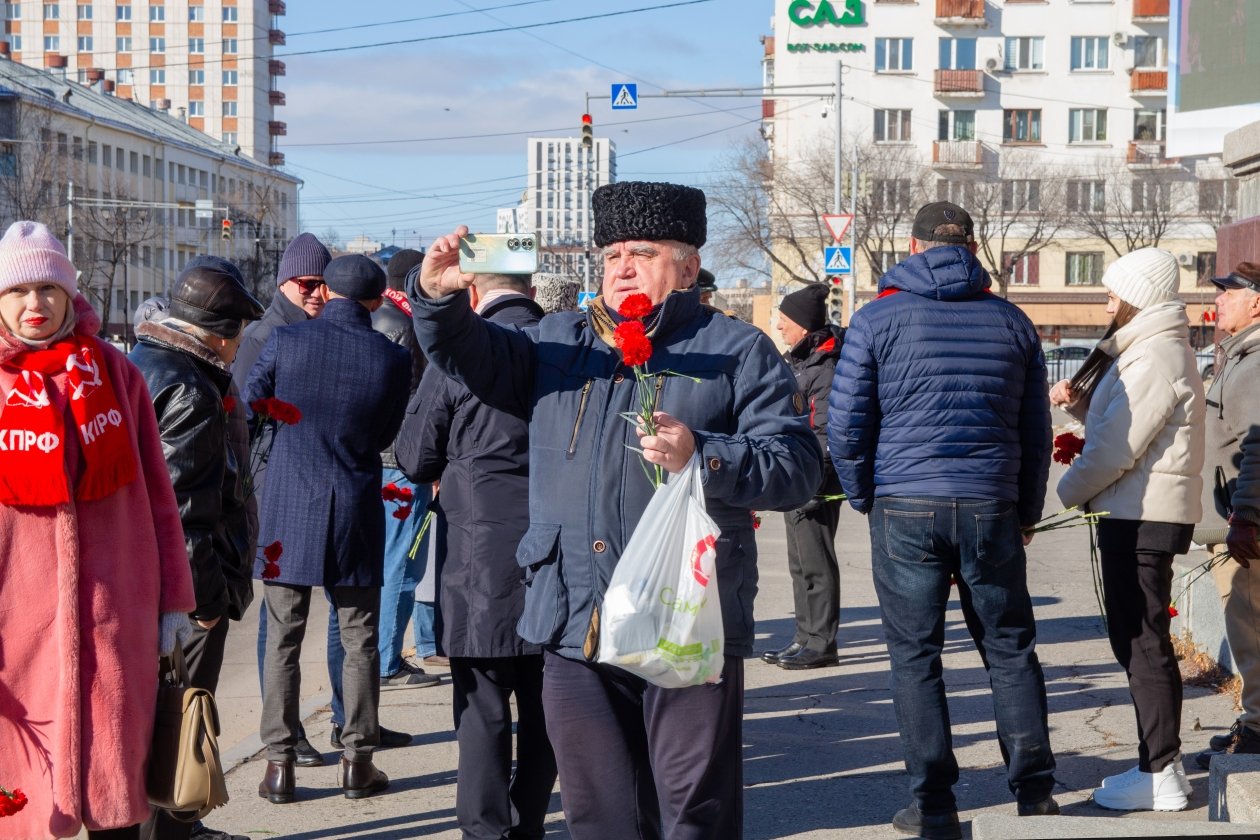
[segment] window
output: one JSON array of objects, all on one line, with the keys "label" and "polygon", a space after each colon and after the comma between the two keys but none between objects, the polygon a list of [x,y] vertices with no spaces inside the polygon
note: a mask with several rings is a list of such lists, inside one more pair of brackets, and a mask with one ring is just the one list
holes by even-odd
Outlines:
[{"label": "window", "polygon": [[56,20],[60,19],[60,5],[57,3],[45,3],[43,6],[43,16],[45,20]]},{"label": "window", "polygon": [[1218,213],[1224,211],[1232,211],[1237,209],[1237,191],[1238,181],[1232,179],[1201,179],[1198,183],[1198,199],[1199,211],[1203,213]]},{"label": "window", "polygon": [[151,68],[149,71],[149,85],[164,85],[166,81],[165,68]]},{"label": "window", "polygon": [[1104,36],[1071,37],[1071,67],[1072,71],[1083,70],[1104,70],[1109,68],[1109,58],[1108,54],[1109,44],[1108,39]]},{"label": "window", "polygon": [[1066,203],[1068,211],[1077,212],[1087,212],[1100,213],[1105,211],[1105,182],[1100,180],[1069,179],[1066,183]]},{"label": "window", "polygon": [[882,276],[890,270],[897,264],[910,256],[909,252],[901,251],[880,251],[875,253],[875,258],[871,265],[872,271],[872,282],[877,283]]},{"label": "window", "polygon": [[234,117],[238,115],[237,101],[223,101],[222,114],[225,117]]},{"label": "window", "polygon": [[937,182],[937,201],[948,201],[963,207],[975,206],[974,193],[975,182],[971,180],[955,179],[942,179]]},{"label": "window", "polygon": [[1002,210],[1007,213],[1036,212],[1040,210],[1040,181],[1035,179],[1014,179],[1002,181]]},{"label": "window", "polygon": [[121,21],[130,21],[132,18],[132,10],[130,5],[116,5],[116,20]]},{"label": "window", "polygon": [[1004,116],[1003,143],[1041,143],[1041,109],[1005,109]]},{"label": "window", "polygon": [[939,46],[938,65],[940,69],[976,70],[976,38],[939,38]]},{"label": "window", "polygon": [[204,54],[205,50],[205,43],[204,38],[189,38],[189,54]]},{"label": "window", "polygon": [[18,2],[5,2],[5,19],[12,20],[20,19],[21,15],[21,4]]},{"label": "window", "polygon": [[189,6],[189,22],[203,22],[205,19],[205,10],[204,6]]},{"label": "window", "polygon": [[115,167],[120,171],[122,171],[124,167],[124,150],[120,147],[115,147]]},{"label": "window", "polygon": [[1101,142],[1107,139],[1106,124],[1107,111],[1103,109],[1069,109],[1069,142],[1075,143],[1086,142]]},{"label": "window", "polygon": [[1196,254],[1196,274],[1198,286],[1212,286],[1212,280],[1216,275],[1216,261],[1217,253],[1214,251],[1201,251]]},{"label": "window", "polygon": [[237,54],[237,38],[226,38],[222,40],[223,54]]},{"label": "window", "polygon": [[238,70],[224,70],[222,74],[222,84],[225,86],[238,86]]},{"label": "window", "polygon": [[149,22],[161,22],[165,21],[165,7],[162,5],[151,5],[149,8]]},{"label": "window", "polygon": [[238,19],[238,11],[236,7],[232,6],[224,6],[222,10],[222,18],[223,22],[236,22]]},{"label": "window", "polygon": [[1002,256],[1002,262],[1008,285],[1015,286],[1034,286],[1039,284],[1039,253],[1026,253],[1021,255],[1014,252],[1004,252]]},{"label": "window", "polygon": [[129,170],[131,174],[138,174],[139,156],[137,152],[131,151],[129,154]]},{"label": "window", "polygon": [[939,112],[938,131],[938,140],[945,141],[971,141],[976,139],[975,128],[975,110],[943,110]]},{"label": "window", "polygon": [[8,41],[12,52],[22,52],[22,35],[14,34],[8,37]]},{"label": "window", "polygon": [[1171,184],[1165,181],[1159,181],[1152,179],[1140,179],[1132,181],[1131,188],[1132,210],[1136,213],[1152,213],[1169,211],[1171,199]]},{"label": "window", "polygon": [[130,53],[132,50],[132,41],[131,37],[128,36],[124,37],[116,37],[116,51],[120,53]]},{"label": "window", "polygon": [[907,109],[895,109],[891,110],[874,110],[874,140],[878,142],[906,142],[910,141],[911,111]]},{"label": "window", "polygon": [[891,212],[908,210],[910,205],[910,179],[873,179],[871,185],[871,205],[874,210]]},{"label": "window", "polygon": [[198,100],[192,100],[189,102],[188,115],[191,117],[201,117],[205,116],[205,105],[204,101]]},{"label": "window", "polygon": [[1073,286],[1101,286],[1104,252],[1067,252],[1066,257],[1066,285]]},{"label": "window", "polygon": [[90,53],[93,49],[93,36],[79,36],[77,39],[77,50],[81,53]]},{"label": "window", "polygon": [[76,8],[77,20],[93,20],[93,7],[89,4],[78,4]]},{"label": "window", "polygon": [[1164,142],[1165,136],[1165,110],[1137,109],[1135,113],[1134,126],[1134,139],[1140,141]]},{"label": "window", "polygon": [[912,38],[875,38],[875,72],[885,72],[908,71],[912,70]]},{"label": "window", "polygon": [[189,71],[189,79],[188,84],[191,86],[197,86],[204,85],[205,81],[205,73],[204,69],[195,69]]},{"label": "window", "polygon": [[119,68],[116,72],[116,78],[117,84],[125,84],[129,85],[134,84],[134,71],[130,68]]},{"label": "window", "polygon": [[1005,70],[1044,70],[1044,37],[1007,37],[1005,41]]},{"label": "window", "polygon": [[60,43],[59,36],[54,35],[50,36],[45,36],[43,40],[44,52],[59,52],[60,48]]},{"label": "window", "polygon": [[1167,53],[1165,41],[1161,36],[1136,36],[1134,40],[1135,68],[1148,68],[1161,69],[1167,67]]},{"label": "window", "polygon": [[236,145],[238,141],[237,138],[238,136],[237,132],[224,132],[222,135],[222,139],[225,144],[232,145]]},{"label": "window", "polygon": [[149,49],[151,53],[158,54],[166,53],[165,52],[166,41],[164,37],[151,37],[149,40]]}]

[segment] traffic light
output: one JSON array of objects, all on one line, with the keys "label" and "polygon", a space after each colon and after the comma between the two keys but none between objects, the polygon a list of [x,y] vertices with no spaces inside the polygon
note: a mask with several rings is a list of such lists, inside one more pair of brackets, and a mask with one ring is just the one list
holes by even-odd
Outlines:
[{"label": "traffic light", "polygon": [[230,219],[226,218],[222,220],[221,239],[226,240],[230,240],[232,237],[232,228],[233,224]]},{"label": "traffic light", "polygon": [[593,147],[593,129],[592,118],[590,114],[583,114],[581,120],[582,124],[581,129],[581,143],[583,148],[590,149]]},{"label": "traffic light", "polygon": [[842,323],[844,308],[844,299],[843,276],[830,276],[830,285],[828,300],[828,322],[838,325]]}]

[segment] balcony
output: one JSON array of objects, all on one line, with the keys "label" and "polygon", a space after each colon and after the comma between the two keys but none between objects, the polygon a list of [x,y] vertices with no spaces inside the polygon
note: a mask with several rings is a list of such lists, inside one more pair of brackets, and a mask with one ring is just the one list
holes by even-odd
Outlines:
[{"label": "balcony", "polygon": [[286,103],[286,97],[284,92],[273,90],[269,92],[269,104],[273,106],[284,106]]},{"label": "balcony", "polygon": [[277,136],[287,136],[287,123],[280,121],[270,121],[268,124],[269,135],[274,137]]},{"label": "balcony", "polygon": [[947,96],[969,98],[978,98],[984,95],[983,72],[976,70],[936,69],[934,73],[934,93],[939,96]]},{"label": "balcony", "polygon": [[276,152],[270,152],[268,156],[268,164],[274,167],[283,166],[285,163],[285,157],[284,153]]},{"label": "balcony", "polygon": [[281,30],[275,29],[271,29],[268,33],[268,40],[271,45],[286,45],[286,40],[285,33]]},{"label": "balcony", "polygon": [[1155,169],[1176,167],[1180,165],[1179,159],[1165,157],[1165,143],[1156,141],[1141,141],[1135,140],[1129,142],[1126,160],[1127,165],[1132,169]]},{"label": "balcony", "polygon": [[761,103],[762,109],[762,119],[772,119],[775,115],[775,104],[776,100],[770,99],[763,99]]},{"label": "balcony", "polygon": [[935,23],[939,26],[985,26],[985,0],[935,0]]},{"label": "balcony", "polygon": [[1169,17],[1170,0],[1133,0],[1133,20],[1150,22],[1167,21]]},{"label": "balcony", "polygon": [[1132,73],[1130,82],[1131,92],[1136,95],[1164,95],[1167,91],[1167,70],[1136,70]]},{"label": "balcony", "polygon": [[286,64],[282,60],[272,59],[268,61],[269,74],[273,76],[286,76]]},{"label": "balcony", "polygon": [[933,166],[945,169],[979,169],[983,162],[983,147],[979,141],[973,140],[938,141],[933,142]]},{"label": "balcony", "polygon": [[286,4],[281,0],[269,0],[268,6],[270,14],[276,16],[282,16],[286,14]]}]

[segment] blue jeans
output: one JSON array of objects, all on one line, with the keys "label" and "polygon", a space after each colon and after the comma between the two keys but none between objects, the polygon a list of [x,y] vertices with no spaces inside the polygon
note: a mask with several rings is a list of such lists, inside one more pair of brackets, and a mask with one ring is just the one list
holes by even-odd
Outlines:
[{"label": "blue jeans", "polygon": [[[344,723],[344,709],[342,695],[342,669],[344,661],[344,649],[341,644],[339,623],[329,593],[325,590],[325,596],[329,604],[329,615],[326,644],[328,673],[332,695],[332,723],[340,728]],[[267,612],[264,607],[259,613],[259,626],[257,646],[257,656],[260,686],[261,692],[263,684],[263,667],[267,635]]]},{"label": "blue jeans", "polygon": [[385,505],[385,536],[384,571],[379,628],[380,676],[384,678],[396,674],[402,667],[402,651],[405,633],[415,607],[415,590],[426,566],[428,533],[412,559],[409,555],[426,516],[431,490],[429,485],[414,486],[398,469],[384,469],[383,485],[394,483],[400,488],[410,488],[414,495],[414,507],[406,519],[400,520],[393,515],[398,507],[390,502]]},{"label": "blue jeans", "polygon": [[957,810],[952,787],[958,780],[941,661],[951,574],[956,577],[962,613],[989,675],[1000,747],[1008,772],[1008,785],[1019,802],[1034,803],[1051,794],[1055,764],[1049,741],[1045,680],[1035,650],[1035,622],[1026,580],[1026,560],[1017,513],[1012,502],[973,499],[892,497],[876,499],[869,517],[874,578],[891,665],[891,683],[901,742],[915,802],[924,814],[941,814]]}]

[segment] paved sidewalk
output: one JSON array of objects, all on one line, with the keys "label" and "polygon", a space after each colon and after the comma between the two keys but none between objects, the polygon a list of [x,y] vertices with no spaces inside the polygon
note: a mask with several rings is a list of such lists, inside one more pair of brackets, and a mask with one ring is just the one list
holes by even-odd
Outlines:
[{"label": "paved sidewalk", "polygon": [[[869,541],[864,518],[846,509],[837,542],[842,559],[841,667],[792,673],[749,659],[745,724],[746,838],[894,838],[889,819],[909,798],[888,685],[887,662],[870,572]],[[387,795],[355,802],[343,799],[337,786],[336,753],[329,745],[322,623],[326,610],[318,609],[302,660],[311,713],[306,723],[313,743],[326,750],[327,768],[297,770],[297,803],[273,806],[255,795],[263,767],[256,758],[239,763],[228,775],[232,801],[206,820],[210,825],[260,838],[459,838],[453,809],[456,753],[451,726],[449,683],[436,688],[383,692],[381,716],[385,726],[418,733],[411,747],[380,752],[376,761],[394,780]],[[1135,725],[1124,678],[1112,658],[1098,615],[1089,569],[1085,528],[1038,535],[1029,550],[1029,574],[1038,620],[1041,657],[1048,679],[1053,744],[1059,763],[1057,795],[1065,814],[1143,820],[1152,815],[1109,813],[1085,801],[1101,777],[1125,770],[1136,762]],[[962,771],[957,793],[965,822],[980,813],[1014,813],[994,732],[988,682],[954,601],[948,617],[946,667],[956,750]],[[254,642],[255,618],[233,627],[220,702],[225,721],[224,747],[231,759],[243,759],[257,751],[258,692]],[[781,515],[765,514],[758,538],[762,579],[757,603],[758,651],[784,643],[792,633],[791,596]],[[1202,689],[1186,688],[1183,727],[1184,750],[1191,755],[1236,718],[1231,699]],[[1207,775],[1186,762],[1195,790],[1190,810],[1163,818],[1206,821]],[[566,838],[558,792],[553,798],[548,837]]]}]

